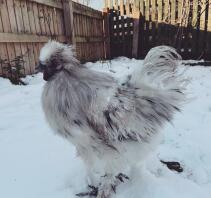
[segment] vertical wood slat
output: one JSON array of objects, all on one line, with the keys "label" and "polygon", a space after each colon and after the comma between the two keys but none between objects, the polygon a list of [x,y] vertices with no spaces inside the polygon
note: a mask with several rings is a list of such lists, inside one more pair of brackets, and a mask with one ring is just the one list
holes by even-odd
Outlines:
[{"label": "vertical wood slat", "polygon": [[[31,31],[28,12],[26,1],[21,1],[21,6],[23,18],[24,28],[24,32],[27,33],[31,33]],[[35,62],[34,58],[33,47],[32,43],[25,44],[26,46],[26,47],[28,54],[26,56],[28,55],[28,61],[29,65],[27,65],[28,69],[28,71],[29,69],[31,74],[32,74],[35,68]]]},{"label": "vertical wood slat", "polygon": [[41,35],[41,27],[39,17],[38,5],[35,3],[33,3],[32,6],[34,16],[34,20],[36,31],[37,34],[40,35]]},{"label": "vertical wood slat", "polygon": [[120,14],[123,15],[124,15],[124,0],[120,0]]},{"label": "vertical wood slat", "polygon": [[170,15],[169,10],[169,0],[165,0],[164,3],[164,20],[165,22],[169,22],[169,17],[170,19],[169,13]]},{"label": "vertical wood slat", "polygon": [[125,7],[126,15],[130,17],[130,0],[125,0],[126,4],[125,2]]},{"label": "vertical wood slat", "polygon": [[133,8],[133,44],[132,53],[132,57],[137,58],[138,58],[139,42],[139,31],[140,19],[140,15],[139,6],[137,2],[135,2]]},{"label": "vertical wood slat", "polygon": [[[16,33],[18,32],[17,24],[16,23],[16,19],[14,7],[14,3],[13,0],[9,1],[7,1],[7,3],[9,14],[9,18],[11,30],[11,32]],[[16,56],[20,56],[22,55],[21,53],[20,44],[15,44],[17,43],[13,44],[12,43],[12,48],[14,49],[10,49],[14,52],[12,53],[16,53],[12,56],[14,57]]]},{"label": "vertical wood slat", "polygon": [[193,0],[193,16],[192,25],[195,29],[197,25],[197,17],[198,13],[197,15],[198,11],[198,0]]},{"label": "vertical wood slat", "polygon": [[[8,74],[6,73],[4,68],[5,66],[3,63],[4,60],[8,59],[8,57],[6,45],[5,43],[0,43],[0,61],[1,59],[2,63],[0,63],[0,76],[3,76]],[[3,32],[4,31],[3,27],[2,18],[2,12],[0,8],[0,32]]]},{"label": "vertical wood slat", "polygon": [[18,30],[17,29],[16,20],[14,8],[13,4],[14,6],[13,0],[9,1],[7,1],[7,4],[9,12],[8,11],[9,15],[9,18],[11,27],[11,31],[13,32],[17,32]]},{"label": "vertical wood slat", "polygon": [[209,0],[209,4],[208,17],[208,32],[211,32],[211,0]]},{"label": "vertical wood slat", "polygon": [[57,12],[55,8],[53,8],[53,11],[52,16],[53,20],[54,32],[57,37],[58,35],[58,25],[57,16]]},{"label": "vertical wood slat", "polygon": [[163,13],[163,0],[157,0],[158,6],[158,22],[162,22],[163,18],[162,19]]},{"label": "vertical wood slat", "polygon": [[[35,33],[38,35],[41,35],[41,29],[40,25],[39,16],[38,8],[36,3],[31,3],[31,5],[29,5],[29,9],[31,6],[32,10],[30,11],[29,12],[29,16],[31,11],[31,15],[34,16],[34,23],[33,25],[31,20],[30,23],[31,21],[31,29],[32,33],[34,31],[32,27],[36,28],[35,29]],[[38,65],[39,58],[40,44],[38,43],[34,43],[33,47],[35,55],[35,68],[36,70],[36,65]]]},{"label": "vertical wood slat", "polygon": [[64,1],[63,4],[64,17],[65,31],[66,36],[70,39],[68,39],[71,44],[71,41],[74,45],[75,41],[75,38],[74,40],[75,36],[74,30],[73,17],[73,9],[72,0],[68,0],[70,1]]},{"label": "vertical wood slat", "polygon": [[152,21],[155,21],[156,19],[156,0],[151,0],[151,2],[152,8],[151,6],[152,14]]},{"label": "vertical wood slat", "polygon": [[21,4],[20,4],[22,12],[24,29],[24,33],[30,33],[30,31],[29,18],[27,8],[26,1],[22,1],[24,0],[20,1]]},{"label": "vertical wood slat", "polygon": [[208,29],[207,27],[208,35],[208,43],[210,43],[209,47],[208,45],[208,49],[209,53],[208,56],[211,57],[211,0],[209,0],[209,4],[208,17]]},{"label": "vertical wood slat", "polygon": [[[30,29],[31,34],[36,34],[36,28],[34,15],[33,10],[33,4],[30,2],[28,2],[27,7],[28,15],[29,19],[29,23]],[[36,67],[36,65],[38,65],[39,54],[36,52],[38,52],[37,49],[37,45],[33,44],[35,43],[30,43],[32,44],[27,47],[31,48],[32,52],[32,58],[31,73],[33,73],[35,71]]]},{"label": "vertical wood slat", "polygon": [[202,4],[201,2],[201,9],[200,24],[200,30],[203,30],[204,32],[205,28],[205,16],[206,10],[205,12],[206,8],[206,0],[201,0]]},{"label": "vertical wood slat", "polygon": [[44,6],[39,4],[37,5],[38,7],[38,19],[40,24],[41,34],[43,35],[47,35],[47,33],[45,23],[45,15]]},{"label": "vertical wood slat", "polygon": [[176,0],[171,0],[171,24],[174,25],[176,24]]},{"label": "vertical wood slat", "polygon": [[51,37],[52,36],[50,24],[51,22],[50,23],[51,19],[49,13],[49,8],[45,6],[44,5],[42,10],[43,10],[42,14],[43,12],[43,16],[44,18],[43,19],[45,28],[46,34],[47,35]]},{"label": "vertical wood slat", "polygon": [[204,55],[205,45],[204,47],[205,43],[205,16],[206,4],[206,0],[201,0],[201,4],[200,19],[200,23],[199,28],[200,26],[199,41],[199,47],[198,45],[200,53],[199,54],[199,58],[200,58]]},{"label": "vertical wood slat", "polygon": [[20,1],[16,0],[14,0],[14,5],[16,18],[18,30],[19,33],[23,33],[24,31],[24,27],[22,13],[21,8]]},{"label": "vertical wood slat", "polygon": [[108,5],[108,1],[110,0],[104,0],[104,7],[106,10],[109,6]]},{"label": "vertical wood slat", "polygon": [[11,30],[9,20],[9,16],[7,7],[6,0],[2,0],[0,8],[2,19],[3,31],[6,32],[11,32]]},{"label": "vertical wood slat", "polygon": [[[18,31],[18,27],[16,22],[16,18],[14,5],[14,1],[12,0],[11,1],[7,1],[7,4],[9,12],[9,16],[11,28],[11,30],[13,33],[17,33]],[[21,47],[22,46],[18,43],[14,43],[13,48],[14,46],[15,56],[17,57],[19,56],[20,57],[22,56]]]},{"label": "vertical wood slat", "polygon": [[118,0],[114,0],[113,6],[115,10],[118,10]]},{"label": "vertical wood slat", "polygon": [[151,0],[151,4],[152,8],[151,6],[152,14],[151,18],[152,20],[152,45],[155,46],[156,44],[157,28],[158,24],[157,23],[157,7],[156,3],[157,5],[157,0]]},{"label": "vertical wood slat", "polygon": [[108,5],[109,9],[113,9],[113,0],[109,0],[108,3]]},{"label": "vertical wood slat", "polygon": [[36,30],[35,21],[33,10],[33,4],[30,2],[28,2],[27,7],[29,20],[30,24],[29,22],[30,27],[30,31],[32,34],[36,34]]},{"label": "vertical wood slat", "polygon": [[181,16],[182,18],[183,8],[183,1],[185,0],[178,0],[178,23],[180,24],[182,19]]},{"label": "vertical wood slat", "polygon": [[145,3],[146,7],[146,11],[145,15],[146,13],[145,17],[146,21],[149,21],[150,19],[149,15],[150,17],[150,0],[145,0],[146,5]]},{"label": "vertical wood slat", "polygon": [[[0,8],[1,15],[2,25],[3,32],[9,32],[11,33],[12,31],[10,21],[10,17],[8,8],[7,3],[7,1],[3,0],[1,5]],[[15,58],[15,54],[14,45],[13,43],[9,43],[11,44],[6,44],[5,49],[7,52],[8,58],[6,58],[10,61],[11,61]],[[11,76],[13,74],[11,73],[9,74],[7,74]]]},{"label": "vertical wood slat", "polygon": [[[20,28],[24,28],[22,30],[22,32],[27,33],[31,32],[30,31],[29,21],[28,16],[26,5],[26,2],[24,1],[20,1],[18,12],[20,17],[22,17],[23,26]],[[29,55],[29,49],[28,44],[24,43],[21,44],[21,49],[24,62],[24,68],[26,73],[28,74],[32,74],[31,65],[32,65],[31,58]]]},{"label": "vertical wood slat", "polygon": [[141,0],[139,1],[140,9],[141,16],[144,16],[144,0]]},{"label": "vertical wood slat", "polygon": [[103,24],[104,40],[104,53],[103,51],[105,59],[109,59],[111,58],[110,49],[110,36],[109,21],[109,16],[108,9],[105,9],[103,13],[103,20],[104,20]]},{"label": "vertical wood slat", "polygon": [[193,5],[192,20],[192,25],[191,23],[192,27],[192,52],[194,57],[196,56],[198,49],[198,45],[197,30],[197,21],[198,5],[198,0],[192,0]]}]

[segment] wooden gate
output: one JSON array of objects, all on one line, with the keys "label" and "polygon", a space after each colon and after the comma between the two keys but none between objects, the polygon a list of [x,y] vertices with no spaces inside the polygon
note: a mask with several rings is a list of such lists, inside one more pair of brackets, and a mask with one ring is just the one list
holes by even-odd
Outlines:
[{"label": "wooden gate", "polygon": [[[125,18],[125,16],[133,19],[133,30],[132,38],[128,39],[117,34],[116,39],[113,35],[113,25],[110,26],[111,30],[111,37],[113,37],[113,42],[119,43],[119,41],[123,42],[127,39],[125,42],[130,46],[132,45],[132,51],[127,53],[128,58],[132,53],[132,57],[139,58],[143,58],[151,48],[160,45],[169,45],[175,47],[182,56],[186,59],[200,59],[202,58],[211,60],[211,0],[104,0],[112,21],[114,10],[115,14],[119,14]],[[118,45],[116,43],[115,47],[120,52],[112,52],[112,56],[123,55],[126,54],[120,50],[125,48],[118,49]],[[123,27],[118,29],[125,31]]]},{"label": "wooden gate", "polygon": [[110,39],[110,44],[111,50],[110,48],[111,58],[121,56],[132,57],[132,53],[133,33],[133,18],[127,16],[123,14],[118,10],[111,9],[113,10],[109,10],[109,19]]}]

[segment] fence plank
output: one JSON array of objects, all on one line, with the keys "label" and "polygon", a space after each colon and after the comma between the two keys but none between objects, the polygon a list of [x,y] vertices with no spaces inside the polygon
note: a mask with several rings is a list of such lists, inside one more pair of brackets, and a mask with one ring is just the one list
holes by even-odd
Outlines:
[{"label": "fence plank", "polygon": [[37,4],[33,3],[32,5],[34,16],[34,24],[35,22],[36,33],[39,35],[41,35],[41,29],[39,17],[39,13],[38,9]]},{"label": "fence plank", "polygon": [[17,24],[18,32],[23,33],[24,31],[24,27],[22,13],[21,8],[20,1],[16,0],[14,0],[14,6],[16,18]]},{"label": "fence plank", "polygon": [[54,32],[56,36],[59,35],[58,25],[57,16],[57,12],[55,8],[53,8],[53,20]]},{"label": "fence plank", "polygon": [[41,33],[43,35],[47,35],[45,23],[45,13],[43,5],[37,5],[38,7],[38,17],[40,25]]},{"label": "fence plank", "polygon": [[211,0],[209,0],[209,5],[208,18],[208,31],[211,32]]},{"label": "fence plank", "polygon": [[124,0],[126,1],[125,6],[125,7],[126,14],[129,18],[131,14],[130,11],[130,0]]},{"label": "fence plank", "polygon": [[140,17],[140,14],[139,7],[136,3],[138,2],[135,2],[133,8],[133,44],[132,53],[132,57],[137,58],[138,58],[139,42],[139,27],[140,23],[139,25],[140,19],[139,21]]},{"label": "fence plank", "polygon": [[171,24],[175,25],[176,23],[176,12],[177,0],[171,0]]},{"label": "fence plank", "polygon": [[63,3],[64,17],[65,15],[64,19],[65,27],[66,27],[65,29],[65,33],[68,38],[70,44],[71,43],[75,43],[75,39],[74,38],[75,34],[74,30],[73,17],[73,7],[72,0],[68,0],[70,1],[66,1]]},{"label": "fence plank", "polygon": [[[0,61],[1,59],[0,66],[0,76],[6,76],[7,74],[7,73],[4,68],[5,66],[5,64],[3,64],[4,60],[7,60],[8,58],[7,50],[6,45],[5,43],[0,43]],[[2,13],[0,8],[0,32],[3,32],[3,28],[2,17]]]},{"label": "fence plank", "polygon": [[120,0],[120,14],[123,15],[124,15],[124,0]]},{"label": "fence plank", "polygon": [[7,4],[9,12],[9,17],[11,29],[12,32],[17,32],[18,30],[17,29],[16,20],[14,6],[13,7],[14,3],[13,0],[9,0],[11,1],[7,1]]},{"label": "fence plank", "polygon": [[[26,67],[27,67],[26,71],[28,70],[30,73],[31,74],[33,73],[35,66],[34,54],[32,53],[33,49],[33,45],[30,43],[26,43],[28,44],[23,44],[25,45],[22,50],[24,50],[24,48],[26,48],[28,52],[25,56],[26,56],[27,61],[25,62],[27,63]],[[23,17],[24,31],[24,32],[28,34],[31,33],[29,18],[27,7],[26,1],[21,1],[21,8]]]},{"label": "fence plank", "polygon": [[157,0],[158,6],[158,22],[162,22],[163,18],[163,0]]},{"label": "fence plank", "polygon": [[21,3],[20,7],[21,5],[21,7],[23,18],[24,32],[26,33],[30,33],[30,31],[29,18],[27,8],[26,1],[24,1],[22,0]]},{"label": "fence plank", "polygon": [[[18,27],[16,21],[15,11],[14,6],[14,1],[12,0],[11,1],[7,1],[7,4],[9,12],[10,26],[11,24],[11,30],[13,33],[17,33],[18,31]],[[13,57],[14,60],[14,58],[19,56],[20,57],[22,56],[21,49],[21,45],[18,43],[12,43],[14,44],[10,44],[9,48],[13,47],[9,50],[12,51],[13,55],[10,57]],[[9,45],[7,42],[7,46]],[[24,70],[23,73],[21,74],[24,74]]]},{"label": "fence plank", "polygon": [[36,34],[36,29],[34,15],[33,10],[33,6],[31,2],[28,2],[27,6],[29,21],[30,31],[32,34]]},{"label": "fence plank", "polygon": [[205,30],[205,16],[206,10],[205,12],[206,8],[206,0],[201,0],[201,4],[200,19],[200,29],[199,44],[199,49],[201,52],[199,56],[200,59],[203,56],[205,52],[205,44],[206,40],[205,42],[206,37]]},{"label": "fence plank", "polygon": [[208,34],[208,44],[209,42],[208,51],[208,57],[211,57],[211,0],[209,0],[209,4],[208,19],[208,30],[207,28]]},{"label": "fence plank", "polygon": [[111,58],[110,47],[111,47],[110,44],[110,37],[111,33],[110,35],[109,22],[109,16],[108,9],[105,9],[103,13],[103,17],[104,21],[103,24],[104,40],[104,55],[105,59],[109,59]]},{"label": "fence plank", "polygon": [[0,8],[2,18],[3,30],[5,32],[11,32],[10,23],[7,5],[5,0],[2,0]]}]

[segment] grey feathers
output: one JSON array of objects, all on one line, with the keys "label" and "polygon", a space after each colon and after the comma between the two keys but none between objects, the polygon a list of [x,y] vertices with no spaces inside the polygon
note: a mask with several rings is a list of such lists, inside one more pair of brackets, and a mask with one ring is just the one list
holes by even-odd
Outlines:
[{"label": "grey feathers", "polygon": [[[63,136],[73,143],[82,155],[88,151],[90,155],[105,155],[106,149],[120,153],[125,152],[135,144],[139,150],[143,144],[151,144],[166,122],[171,122],[174,112],[179,111],[184,100],[185,80],[183,76],[177,71],[179,56],[173,48],[163,46],[152,49],[145,58],[143,67],[134,72],[127,82],[121,85],[112,77],[107,74],[90,70],[83,66],[79,65],[72,52],[71,48],[61,44],[58,44],[59,53],[56,49],[57,44],[53,43],[54,49],[51,49],[51,41],[41,53],[41,60],[50,64],[57,61],[51,59],[58,59],[62,66],[61,71],[57,72],[45,85],[42,97],[43,108],[48,122],[53,129],[59,134]],[[48,68],[53,65],[47,65]]]}]

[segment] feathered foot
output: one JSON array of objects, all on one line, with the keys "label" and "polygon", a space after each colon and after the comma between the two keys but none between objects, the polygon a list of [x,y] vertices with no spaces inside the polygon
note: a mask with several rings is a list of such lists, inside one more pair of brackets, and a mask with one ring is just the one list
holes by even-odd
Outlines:
[{"label": "feathered foot", "polygon": [[119,173],[117,176],[113,177],[111,176],[113,175],[106,175],[101,178],[101,183],[100,181],[99,187],[91,186],[93,185],[88,185],[88,186],[90,189],[90,191],[86,192],[84,192],[76,194],[76,196],[81,197],[88,197],[105,198],[111,198],[112,194],[115,193],[116,193],[116,189],[118,185],[125,182],[125,180],[129,180],[129,177],[126,175],[122,173]]},{"label": "feathered foot", "polygon": [[116,189],[118,185],[124,182],[126,181],[124,180],[129,180],[129,177],[126,175],[122,173],[119,173],[117,176],[113,177],[110,175],[106,175],[102,178],[102,182],[101,182],[99,187],[98,189],[98,193],[97,198],[111,198],[112,194],[116,193]]},{"label": "feathered foot", "polygon": [[89,185],[87,186],[91,189],[90,190],[89,192],[84,192],[76,194],[76,196],[81,197],[87,197],[85,196],[93,197],[97,197],[98,193],[98,187],[92,186],[93,185]]}]

